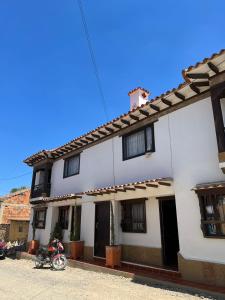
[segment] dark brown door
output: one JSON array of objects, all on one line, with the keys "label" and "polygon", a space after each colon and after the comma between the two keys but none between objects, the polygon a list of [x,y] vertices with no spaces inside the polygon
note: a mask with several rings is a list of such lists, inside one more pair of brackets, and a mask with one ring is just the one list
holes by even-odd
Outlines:
[{"label": "dark brown door", "polygon": [[101,202],[95,204],[95,238],[94,255],[100,257],[105,257],[105,245],[109,245],[110,239],[110,202]]},{"label": "dark brown door", "polygon": [[175,199],[174,197],[172,198],[162,198],[159,200],[160,212],[161,234],[162,245],[163,261],[164,265],[167,266],[177,268],[178,264],[178,261],[177,254],[179,251],[179,243],[177,223],[176,206]]}]

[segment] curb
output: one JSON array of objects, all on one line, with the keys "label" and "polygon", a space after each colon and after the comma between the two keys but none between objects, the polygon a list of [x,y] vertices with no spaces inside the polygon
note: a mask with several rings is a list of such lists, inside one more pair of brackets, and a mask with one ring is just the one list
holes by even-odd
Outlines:
[{"label": "curb", "polygon": [[[75,261],[77,260],[68,259],[68,266],[72,268],[78,268],[84,270],[96,272],[113,275],[132,279],[133,282],[136,283],[148,285],[152,284],[159,285],[163,288],[169,288],[186,291],[193,295],[196,294],[201,294],[204,296],[209,296],[216,297],[216,299],[225,299],[225,294],[218,292],[202,289],[204,288],[199,288],[181,284],[172,282],[165,280],[161,280],[150,277],[147,277],[129,272],[113,269],[102,266],[96,265],[87,262]],[[26,252],[17,252],[17,259],[34,260],[34,255],[29,254]]]}]

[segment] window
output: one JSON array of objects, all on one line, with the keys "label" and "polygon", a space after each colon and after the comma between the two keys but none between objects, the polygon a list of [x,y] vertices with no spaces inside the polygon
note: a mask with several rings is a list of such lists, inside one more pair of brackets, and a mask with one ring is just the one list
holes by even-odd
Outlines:
[{"label": "window", "polygon": [[59,217],[58,221],[62,228],[63,229],[68,229],[69,212],[69,206],[62,206],[64,207],[59,207]]},{"label": "window", "polygon": [[75,155],[77,156],[68,157],[70,158],[65,159],[64,164],[64,178],[67,177],[72,176],[78,174],[79,174],[80,162],[80,155]]},{"label": "window", "polygon": [[142,129],[127,135],[123,136],[123,160],[125,160],[139,156],[144,154],[148,152],[152,152],[155,151],[154,138],[154,129],[153,125],[150,125],[150,126],[143,128]]},{"label": "window", "polygon": [[23,231],[23,226],[21,225],[19,225],[19,230],[18,228],[19,233],[22,233]]},{"label": "window", "polygon": [[123,201],[121,202],[122,208],[122,220],[121,224],[122,230],[123,232],[144,233],[146,233],[146,209],[145,200],[147,199],[139,199],[135,200],[129,200]]},{"label": "window", "polygon": [[222,193],[218,190],[213,190],[215,191],[209,190],[211,191],[200,192],[198,196],[199,196],[199,201],[201,213],[201,226],[203,233],[205,237],[225,237],[225,191],[221,194]]},{"label": "window", "polygon": [[33,185],[37,186],[42,185],[44,182],[44,170],[38,170],[37,172],[36,170],[35,177],[35,184]]},{"label": "window", "polygon": [[45,228],[46,214],[47,209],[45,208],[41,209],[39,209],[34,211],[34,216],[35,228],[43,229]]}]

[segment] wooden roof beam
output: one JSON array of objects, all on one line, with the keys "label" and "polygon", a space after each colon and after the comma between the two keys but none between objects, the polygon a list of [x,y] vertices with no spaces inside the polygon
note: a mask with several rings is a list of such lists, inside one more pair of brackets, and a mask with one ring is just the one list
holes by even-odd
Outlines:
[{"label": "wooden roof beam", "polygon": [[182,94],[178,92],[174,92],[174,95],[178,98],[183,101],[185,100],[185,96]]},{"label": "wooden roof beam", "polygon": [[143,115],[147,117],[150,115],[148,111],[140,109],[139,108],[139,112]]},{"label": "wooden roof beam", "polygon": [[88,144],[88,141],[84,140],[85,139],[80,139],[81,142],[85,144]]},{"label": "wooden roof beam", "polygon": [[121,129],[122,126],[115,123],[112,123],[112,126],[118,129]]},{"label": "wooden roof beam", "polygon": [[95,138],[99,139],[100,137],[100,136],[94,133],[91,133],[91,135]]},{"label": "wooden roof beam", "polygon": [[139,121],[139,117],[136,116],[132,114],[129,114],[129,117],[134,120],[137,121]]},{"label": "wooden roof beam", "polygon": [[191,88],[191,90],[197,94],[200,94],[200,91],[198,87],[196,87],[194,83],[191,83],[189,87]]},{"label": "wooden roof beam", "polygon": [[168,106],[172,106],[172,102],[164,98],[161,98],[161,100],[164,104]]},{"label": "wooden roof beam", "polygon": [[131,190],[132,191],[133,190],[134,192],[135,188],[136,187],[129,187],[127,186],[123,188],[126,190]]},{"label": "wooden roof beam", "polygon": [[140,189],[145,190],[147,188],[144,186],[138,185],[134,185],[136,189]]},{"label": "wooden roof beam", "polygon": [[111,128],[106,126],[104,127],[108,132],[113,133],[115,131]]},{"label": "wooden roof beam", "polygon": [[219,72],[219,71],[218,67],[213,64],[212,62],[208,62],[207,64],[210,69],[215,73],[218,74]]},{"label": "wooden roof beam", "polygon": [[158,112],[160,111],[160,108],[159,107],[155,105],[150,103],[149,106],[154,110]]},{"label": "wooden roof beam", "polygon": [[123,119],[120,120],[121,122],[122,123],[129,126],[130,124],[131,123],[127,120]]},{"label": "wooden roof beam", "polygon": [[86,138],[88,141],[93,142],[94,140],[94,139],[90,137],[86,137]]},{"label": "wooden roof beam", "polygon": [[208,79],[209,78],[209,74],[207,73],[188,73],[187,76],[188,78],[195,79]]},{"label": "wooden roof beam", "polygon": [[202,87],[209,86],[209,82],[207,81],[197,81],[193,84],[195,84],[195,86]]},{"label": "wooden roof beam", "polygon": [[125,192],[127,191],[123,188],[116,188],[114,189],[118,192]]},{"label": "wooden roof beam", "polygon": [[148,183],[146,183],[146,186],[149,187],[158,188],[158,184]]},{"label": "wooden roof beam", "polygon": [[98,130],[98,133],[105,136],[107,135],[107,133],[101,130]]},{"label": "wooden roof beam", "polygon": [[77,146],[73,144],[71,144],[69,145],[73,148],[77,148]]},{"label": "wooden roof beam", "polygon": [[166,186],[171,186],[171,183],[169,182],[162,181],[158,181],[158,184]]},{"label": "wooden roof beam", "polygon": [[74,142],[74,144],[80,147],[81,146],[83,146],[83,144],[79,142]]}]

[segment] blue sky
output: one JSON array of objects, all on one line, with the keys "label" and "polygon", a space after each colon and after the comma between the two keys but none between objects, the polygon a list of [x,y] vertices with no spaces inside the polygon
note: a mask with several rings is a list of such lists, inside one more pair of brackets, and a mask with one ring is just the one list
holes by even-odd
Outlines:
[{"label": "blue sky", "polygon": [[[0,93],[1,110],[0,123],[0,194],[6,193],[13,187],[24,185],[30,186],[32,169],[23,164],[22,159],[42,149],[54,148],[104,123],[106,119],[96,82],[78,7],[77,0],[41,0],[37,1],[19,0],[1,1],[0,18]],[[128,91],[138,86],[149,89],[153,97],[174,87],[183,81],[181,74],[182,69],[225,47],[224,20],[225,4],[223,0],[156,1],[142,0],[116,0],[112,1],[96,0],[82,0],[104,92],[109,117],[112,118],[129,110]],[[26,176],[11,179],[29,172]]]}]

